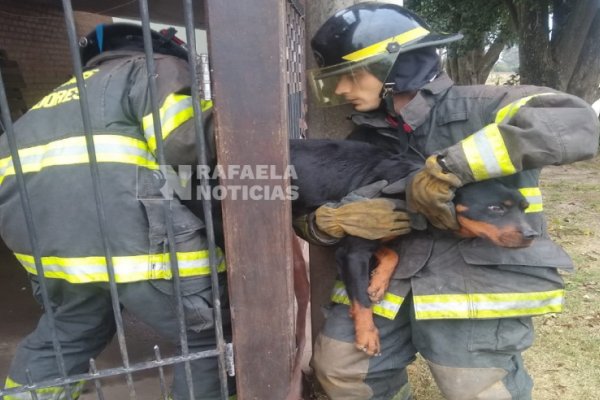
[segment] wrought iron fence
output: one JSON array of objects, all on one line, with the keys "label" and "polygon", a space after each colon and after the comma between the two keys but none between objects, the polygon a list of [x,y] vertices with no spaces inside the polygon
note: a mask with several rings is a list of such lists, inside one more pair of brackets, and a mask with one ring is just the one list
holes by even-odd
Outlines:
[{"label": "wrought iron fence", "polygon": [[[64,399],[74,399],[78,397],[71,384],[84,381],[93,381],[97,399],[105,399],[102,382],[106,377],[125,376],[130,399],[137,399],[133,373],[145,370],[155,370],[159,380],[163,399],[168,399],[164,368],[178,364],[184,364],[189,398],[195,398],[193,380],[190,362],[201,358],[214,357],[218,358],[221,398],[225,400],[228,396],[227,376],[234,376],[232,344],[225,341],[223,330],[217,270],[217,252],[213,230],[213,222],[209,200],[202,200],[207,235],[213,295],[216,343],[215,349],[199,352],[190,352],[187,338],[178,261],[175,246],[168,246],[177,316],[179,323],[180,356],[163,357],[158,346],[154,347],[154,360],[136,363],[130,362],[130,352],[127,345],[113,261],[113,253],[107,231],[105,204],[92,129],[88,99],[78,48],[73,11],[70,0],[63,0],[62,3],[80,104],[99,227],[103,240],[104,257],[109,277],[109,284],[119,349],[122,361],[121,367],[99,370],[94,359],[89,360],[89,373],[69,376],[65,365],[63,346],[58,336],[47,286],[38,235],[32,210],[36,205],[29,196],[9,109],[5,87],[0,71],[0,105],[2,125],[9,146],[29,238],[41,291],[41,296],[45,312],[48,317],[59,378],[37,382],[33,380],[29,371],[25,371],[29,380],[22,386],[0,389],[0,399],[46,399],[43,389],[54,387],[64,387]],[[193,106],[198,159],[201,164],[206,164],[206,146],[202,122],[202,112],[200,108],[200,89],[196,83],[199,76],[206,78],[207,69],[194,61],[205,59],[196,55],[193,0],[183,0],[182,5],[184,11],[189,55],[190,83]],[[144,36],[144,43],[157,151],[157,163],[162,166],[166,165],[155,81],[155,69],[150,30],[150,19],[147,0],[139,0],[139,8]],[[168,243],[175,243],[169,200],[163,200],[163,206],[166,217]],[[201,188],[210,184],[204,179],[200,179]],[[205,86],[203,91],[206,95],[209,86]]]},{"label": "wrought iron fence", "polygon": [[[158,345],[153,347],[154,359],[137,363],[130,362],[130,351],[127,344],[118,288],[113,262],[113,252],[107,231],[106,203],[104,198],[92,128],[88,99],[79,52],[72,5],[70,0],[62,0],[69,47],[76,79],[95,202],[98,224],[103,240],[104,257],[107,269],[118,344],[122,365],[116,368],[98,369],[94,359],[90,359],[88,373],[69,376],[65,363],[63,345],[59,339],[50,300],[36,225],[32,210],[37,206],[30,198],[11,118],[5,85],[0,70],[0,94],[1,128],[6,136],[14,169],[37,275],[39,279],[42,303],[49,322],[59,378],[35,382],[30,372],[26,370],[27,382],[21,386],[10,388],[0,388],[0,400],[27,398],[45,400],[43,388],[64,387],[64,399],[77,399],[79,393],[74,393],[72,384],[79,382],[92,382],[98,400],[107,398],[102,384],[109,377],[124,377],[128,388],[128,396],[132,399],[137,399],[133,375],[141,371],[154,370],[160,384],[162,399],[169,399],[164,369],[179,365],[184,365],[189,398],[195,398],[192,372],[190,362],[201,358],[214,357],[218,358],[221,398],[228,399],[228,376],[234,376],[233,346],[224,339],[217,268],[217,254],[210,200],[202,199],[207,236],[213,293],[216,345],[214,349],[198,352],[190,352],[188,344],[178,261],[175,246],[169,246],[174,296],[176,300],[176,311],[179,328],[180,355],[164,357]],[[299,0],[286,0],[286,20],[287,89],[289,132],[291,138],[303,137],[305,129],[304,36],[304,9]],[[206,164],[206,147],[202,121],[201,99],[210,98],[209,69],[206,56],[196,54],[193,0],[182,0],[189,55],[190,82],[197,147],[196,152],[200,164]],[[139,13],[144,35],[144,47],[156,142],[157,163],[162,166],[166,165],[163,139],[155,81],[155,69],[150,30],[150,19],[147,0],[139,0]],[[168,243],[175,243],[169,199],[163,201],[163,207],[167,220],[167,233]],[[200,183],[202,190],[208,188],[209,182],[201,176]]]},{"label": "wrought iron fence", "polygon": [[305,96],[305,83],[304,79],[305,61],[304,46],[305,40],[304,8],[298,0],[288,0],[286,3],[286,25],[287,29],[286,36],[287,76],[287,84],[289,133],[289,137],[294,139],[304,137],[306,127],[305,118],[305,109],[306,105]]}]

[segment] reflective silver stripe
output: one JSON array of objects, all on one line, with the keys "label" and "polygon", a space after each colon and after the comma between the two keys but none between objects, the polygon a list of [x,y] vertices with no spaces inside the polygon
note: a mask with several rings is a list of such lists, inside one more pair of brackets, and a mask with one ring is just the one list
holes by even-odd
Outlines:
[{"label": "reflective silver stripe", "polygon": [[519,188],[519,190],[529,203],[529,207],[525,211],[525,213],[542,212],[543,210],[543,203],[541,191],[539,187],[531,187],[527,188]]},{"label": "reflective silver stripe", "polygon": [[533,98],[542,96],[551,95],[557,94],[548,92],[533,95],[522,98],[507,105],[498,111],[496,115],[495,122],[497,123],[506,122],[512,118],[519,110]]},{"label": "reflective silver stripe", "polygon": [[[93,256],[89,257],[66,258],[58,257],[42,257],[42,263],[45,277],[63,279],[73,283],[98,282],[108,282],[107,266],[104,257]],[[117,282],[128,282],[151,279],[172,279],[168,253],[159,254],[113,257],[113,265]],[[202,276],[210,274],[208,251],[203,250],[192,252],[177,252],[180,276]],[[36,274],[35,262],[33,256],[15,253],[16,257],[28,272]],[[225,265],[222,252],[218,250],[219,273],[225,270]]]},{"label": "reflective silver stripe", "polygon": [[[178,95],[172,95],[166,98],[164,105],[160,109],[160,117],[163,130],[163,139],[171,132],[165,132],[164,127],[167,121],[173,119],[176,115],[185,110],[192,110],[192,99],[190,96]],[[155,134],[153,119],[152,114],[149,114],[144,117],[144,134],[147,140],[154,140]]]},{"label": "reflective silver stripe", "polygon": [[[193,117],[193,98],[187,95],[177,94],[171,94],[165,98],[159,110],[159,114],[161,127],[163,141],[178,127]],[[142,122],[142,128],[151,151],[156,152],[156,139],[152,112],[143,117]],[[213,104],[211,100],[201,100],[201,111],[204,112],[211,108]]]},{"label": "reflective silver stripe", "polygon": [[[390,319],[394,319],[398,312],[404,299],[402,297],[389,292],[386,292],[383,299],[380,303],[371,305],[374,314]],[[333,302],[350,305],[351,303],[344,285],[342,281],[337,281],[332,292],[331,299]]]},{"label": "reflective silver stripe", "polygon": [[530,315],[536,315],[561,311],[564,295],[563,289],[544,292],[520,293],[463,294],[441,295],[414,295],[413,300],[417,319],[442,319],[465,318],[497,318]]},{"label": "reflective silver stripe", "polygon": [[500,176],[502,171],[498,161],[494,153],[494,150],[488,138],[484,135],[478,135],[476,134],[474,138],[476,144],[479,151],[481,157],[486,167],[487,172],[489,177]]},{"label": "reflective silver stripe", "polygon": [[511,160],[498,125],[491,124],[486,126],[460,142],[469,166],[476,181],[502,176],[514,174],[516,170]]},{"label": "reflective silver stripe", "polygon": [[[90,163],[84,135],[57,140],[43,145],[20,149],[19,153],[24,173],[38,172],[45,168],[63,165]],[[147,143],[141,140],[121,135],[96,135],[94,139],[97,161],[102,164],[111,162],[137,165],[153,169],[158,167],[155,158],[149,151]],[[15,175],[12,157],[0,158],[0,183],[8,176]]]}]

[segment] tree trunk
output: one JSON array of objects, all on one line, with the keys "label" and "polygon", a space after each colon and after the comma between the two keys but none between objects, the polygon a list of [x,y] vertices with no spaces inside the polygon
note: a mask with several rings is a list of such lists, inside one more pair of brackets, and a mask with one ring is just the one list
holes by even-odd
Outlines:
[{"label": "tree trunk", "polygon": [[521,83],[547,86],[579,96],[590,102],[600,97],[598,86],[600,74],[600,46],[598,42],[600,35],[600,2],[596,0],[581,0],[568,2],[553,0],[553,24],[552,41],[549,40],[550,34],[548,23],[548,1],[528,0],[516,5],[520,41],[519,50]]},{"label": "tree trunk", "polygon": [[[553,12],[558,15],[556,21],[561,23],[552,38],[551,49],[553,58],[558,76],[559,84],[555,87],[561,90],[568,90],[569,85],[577,68],[581,63],[580,59],[587,50],[586,47],[586,38],[589,37],[594,19],[600,8],[600,2],[597,0],[579,0],[577,1],[565,2],[558,6]],[[597,42],[592,46],[598,51],[599,47]],[[565,13],[565,17],[560,15]],[[586,65],[587,68],[592,65]],[[596,40],[599,36],[595,36]]]},{"label": "tree trunk", "polygon": [[548,7],[545,1],[532,0],[520,2],[516,6],[516,10],[518,15],[519,27],[519,51],[520,65],[519,69],[520,77],[521,84],[530,84],[558,88],[558,75],[555,71],[555,65],[552,59],[549,46]]},{"label": "tree trunk", "polygon": [[[455,50],[448,49],[448,58],[446,64],[448,74],[456,84],[463,85],[485,84],[492,68],[498,60],[501,53],[506,44],[503,33],[501,32],[486,52],[485,45],[484,34],[483,33],[473,41],[479,45],[469,50],[460,52]],[[453,17],[460,21],[460,14]]]},{"label": "tree trunk", "polygon": [[575,69],[566,86],[566,91],[576,95],[591,103],[600,98],[600,87],[599,89],[600,80],[600,11],[597,11],[587,36],[583,44],[581,52]]},{"label": "tree trunk", "polygon": [[478,50],[472,50],[462,54],[462,55],[456,58],[456,63],[457,69],[453,78],[456,84],[463,85],[469,85],[478,83],[477,79],[478,75],[476,67],[476,63],[478,56]]}]

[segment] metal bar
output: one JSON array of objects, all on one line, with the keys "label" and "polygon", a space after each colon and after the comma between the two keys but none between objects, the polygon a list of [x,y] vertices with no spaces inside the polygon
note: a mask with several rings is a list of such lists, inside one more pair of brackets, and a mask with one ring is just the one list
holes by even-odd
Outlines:
[{"label": "metal bar", "polygon": [[[148,77],[149,91],[151,104],[158,159],[161,171],[166,178],[167,174],[165,169],[166,163],[164,153],[164,146],[161,127],[157,94],[156,80],[157,76],[155,70],[152,42],[150,30],[149,13],[147,0],[139,0],[141,18]],[[170,258],[170,264],[172,273],[174,292],[176,299],[176,312],[179,324],[179,332],[182,355],[187,356],[189,351],[181,292],[181,287],[173,223],[170,204],[170,200],[166,199],[163,202],[163,208],[166,222],[168,243]],[[190,363],[186,360],[184,365],[186,380],[188,387],[189,399],[195,399],[191,367]]]},{"label": "metal bar", "polygon": [[[119,346],[124,366],[129,368],[129,359],[124,332],[122,317],[113,265],[112,254],[107,233],[107,227],[102,188],[100,180],[90,116],[86,89],[82,74],[82,68],[77,41],[73,12],[70,0],[62,0],[72,60],[79,93],[80,106],[81,110],[91,173],[100,233],[102,237],[102,242],[109,278],[109,284]],[[130,397],[135,400],[136,396],[132,376],[127,374],[126,379],[129,390]]]},{"label": "metal bar", "polygon": [[[27,383],[29,386],[33,384],[33,380],[32,378],[30,369],[27,368],[26,371]],[[32,400],[39,400],[39,399],[35,390],[33,390],[29,392],[32,397]]]},{"label": "metal bar", "polygon": [[[211,270],[213,309],[215,324],[215,333],[217,342],[219,375],[221,394],[221,399],[226,400],[228,396],[227,370],[225,360],[225,343],[222,322],[222,317],[218,274],[217,267],[218,262],[215,241],[214,226],[211,208],[211,200],[203,195],[202,203],[205,220],[207,238],[209,246],[209,259]],[[193,18],[194,12],[191,0],[183,0],[184,15],[189,55],[191,89],[196,140],[196,150],[198,161],[201,165],[207,165],[207,149],[201,111],[199,87],[195,84],[197,75],[195,30]],[[204,173],[200,183],[202,191],[210,190],[209,183]]]},{"label": "metal bar", "polygon": [[[164,370],[162,366],[158,366],[159,376],[159,380],[161,392],[163,399],[164,400],[168,400],[167,396],[168,396],[164,372]],[[160,352],[159,346],[155,344],[154,348],[155,358],[157,362],[160,362],[162,359]]]},{"label": "metal bar", "polygon": [[299,15],[303,17],[304,15],[304,6],[297,0],[287,0],[292,6]]},{"label": "metal bar", "polygon": [[[105,400],[101,385],[100,379],[96,378],[94,378],[94,383],[98,400]],[[98,372],[94,358],[89,360],[90,367],[90,371],[91,375],[97,376]]]},{"label": "metal bar", "polygon": [[[44,275],[38,239],[33,218],[32,211],[19,154],[9,109],[7,97],[2,75],[0,70],[0,110],[10,150],[20,195],[20,199],[26,222],[26,227],[32,248],[36,269],[36,273],[40,277],[39,282],[45,312],[48,317],[50,327],[53,346],[55,352],[59,374],[63,377],[67,377],[65,364],[61,346],[55,324],[54,313],[50,301]],[[72,399],[70,388],[67,384],[65,388],[68,400]]]},{"label": "metal bar", "polygon": [[234,351],[233,344],[231,343],[227,343],[226,346],[226,358],[227,372],[228,376],[232,377],[235,376],[235,366]]},{"label": "metal bar", "polygon": [[129,374],[155,368],[168,366],[181,363],[185,361],[191,361],[203,358],[214,357],[218,355],[218,350],[208,350],[206,351],[192,353],[186,357],[180,356],[176,356],[163,359],[139,363],[126,368],[121,367],[101,370],[94,375],[88,373],[86,374],[72,375],[59,381],[55,379],[48,380],[21,387],[8,389],[0,390],[0,395],[7,396],[34,390],[74,383],[81,381],[87,381],[97,379],[102,379],[125,374]]},{"label": "metal bar", "polygon": [[[199,54],[201,73],[202,95],[203,100],[212,100],[212,94],[210,78],[210,70],[209,59],[208,54]],[[194,36],[194,42],[195,40],[195,34]]]}]

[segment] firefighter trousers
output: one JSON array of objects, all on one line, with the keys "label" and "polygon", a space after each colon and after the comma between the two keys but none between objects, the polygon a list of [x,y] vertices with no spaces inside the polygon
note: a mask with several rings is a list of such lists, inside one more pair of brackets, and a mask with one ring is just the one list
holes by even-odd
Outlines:
[{"label": "firefighter trousers", "polygon": [[531,317],[498,319],[444,320],[415,320],[410,293],[393,321],[375,315],[375,323],[379,331],[381,343],[381,356],[370,357],[354,347],[354,329],[348,306],[334,303],[329,309],[325,325],[316,339],[311,365],[320,384],[332,400],[362,400],[366,399],[389,400],[412,400],[406,368],[414,360],[418,352],[425,359],[440,390],[445,398],[451,400],[531,400],[532,381],[524,367],[521,352],[532,346],[534,333]]},{"label": "firefighter trousers", "polygon": [[[67,375],[82,374],[88,371],[90,358],[96,358],[112,339],[116,330],[108,283],[71,284],[61,279],[46,279],[47,287],[54,314],[56,329],[64,357]],[[179,345],[179,325],[176,315],[176,299],[173,293],[173,285],[171,280],[151,280],[117,284],[120,304],[131,314],[152,328],[167,340]],[[6,387],[21,386],[27,382],[26,369],[30,371],[34,383],[60,377],[53,346],[48,314],[44,312],[35,330],[19,344],[10,368]],[[212,306],[213,302],[210,276],[181,278],[181,287],[189,348],[190,352],[210,350],[216,347]],[[191,362],[195,399],[220,399],[220,390],[217,361],[215,357],[195,360]],[[175,365],[171,397],[176,400],[189,398],[183,362]],[[37,390],[38,399],[62,400],[67,398],[62,386]],[[224,325],[224,330],[229,336],[230,326],[226,295],[225,277],[220,275]],[[32,287],[37,300],[42,303],[37,277],[32,276]],[[83,382],[71,386],[71,394],[75,400],[81,391]],[[31,394],[7,396],[12,400],[31,399]]]}]

